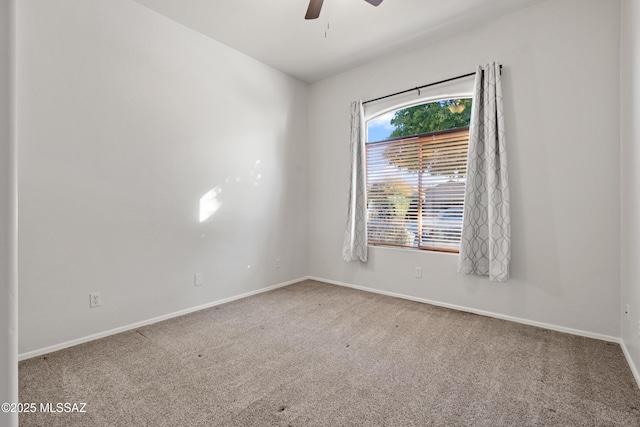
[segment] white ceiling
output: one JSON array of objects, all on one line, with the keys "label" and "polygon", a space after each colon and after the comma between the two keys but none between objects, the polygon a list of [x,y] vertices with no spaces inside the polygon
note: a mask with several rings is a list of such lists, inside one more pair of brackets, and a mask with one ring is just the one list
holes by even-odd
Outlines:
[{"label": "white ceiling", "polygon": [[[374,7],[362,0],[325,0],[320,19],[313,21],[303,20],[309,0],[135,0],[140,3],[176,21],[301,80],[310,83],[362,64],[394,50],[429,41],[480,25],[488,20],[541,1],[537,0],[384,0],[380,6]],[[325,27],[330,26],[325,37]]]}]

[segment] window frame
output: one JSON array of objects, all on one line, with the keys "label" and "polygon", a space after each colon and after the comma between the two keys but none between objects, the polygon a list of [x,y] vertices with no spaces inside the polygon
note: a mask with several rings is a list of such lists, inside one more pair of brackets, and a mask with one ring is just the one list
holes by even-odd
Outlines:
[{"label": "window frame", "polygon": [[[468,94],[461,94],[452,96],[441,96],[436,98],[426,99],[411,103],[405,103],[394,108],[388,108],[366,118],[364,127],[365,163],[365,177],[367,196],[367,227],[369,231],[370,219],[369,200],[369,154],[368,147],[383,144],[387,145],[394,142],[406,140],[431,138],[466,131],[467,150],[468,148],[470,124],[467,126],[442,130],[420,134],[400,137],[377,141],[368,142],[369,137],[368,132],[369,131],[368,122],[392,111],[397,111],[410,108],[416,106],[455,99],[473,99],[472,95]],[[401,244],[378,242],[371,242],[369,232],[367,230],[367,245],[377,247],[445,253],[452,253],[456,254],[460,252],[459,243],[457,248],[430,246],[422,246],[422,238],[424,232],[422,220],[422,215],[425,203],[422,199],[423,185],[420,181],[418,185],[418,199],[416,215],[417,215],[416,233],[417,243],[414,247]],[[465,167],[463,191],[463,195],[461,201],[462,215],[464,211],[464,191],[466,191],[466,160]],[[462,227],[462,217],[460,223],[460,231]]]}]

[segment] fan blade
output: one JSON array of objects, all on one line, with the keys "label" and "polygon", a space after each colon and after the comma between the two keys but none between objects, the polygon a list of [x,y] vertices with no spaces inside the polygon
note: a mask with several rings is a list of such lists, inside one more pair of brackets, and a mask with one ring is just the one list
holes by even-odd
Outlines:
[{"label": "fan blade", "polygon": [[383,0],[364,0],[367,2],[372,5],[377,7],[378,6],[382,3]]},{"label": "fan blade", "polygon": [[308,8],[305,17],[305,19],[309,20],[316,19],[319,17],[320,13],[323,3],[324,0],[310,0]]}]

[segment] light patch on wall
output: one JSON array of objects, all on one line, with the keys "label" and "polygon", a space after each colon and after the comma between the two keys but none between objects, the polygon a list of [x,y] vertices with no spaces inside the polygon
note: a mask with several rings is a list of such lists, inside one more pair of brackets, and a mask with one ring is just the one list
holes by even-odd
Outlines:
[{"label": "light patch on wall", "polygon": [[201,197],[199,207],[199,221],[202,223],[214,214],[221,206],[221,202],[217,200],[217,196],[221,193],[222,189],[219,185],[211,190]]},{"label": "light patch on wall", "polygon": [[257,160],[250,174],[253,177],[255,177],[254,184],[254,186],[257,186],[259,181],[262,179],[262,174],[257,172],[257,170],[261,162],[261,160]]}]

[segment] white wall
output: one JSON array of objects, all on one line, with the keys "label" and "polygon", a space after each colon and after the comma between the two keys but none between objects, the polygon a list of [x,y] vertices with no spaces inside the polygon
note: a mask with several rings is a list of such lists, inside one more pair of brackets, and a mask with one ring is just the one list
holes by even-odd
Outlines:
[{"label": "white wall", "polygon": [[621,114],[621,305],[630,304],[630,318],[628,322],[625,315],[621,316],[621,335],[635,369],[636,380],[640,383],[638,372],[640,365],[640,262],[640,192],[640,123],[638,119],[640,112],[640,29],[637,25],[640,21],[640,4],[634,0],[624,0],[622,4],[621,23],[621,73],[620,92]]},{"label": "white wall", "polygon": [[[15,172],[14,149],[14,41],[15,5],[13,0],[1,0],[0,5],[0,402],[18,402],[17,329],[17,290],[15,256],[15,206]],[[0,426],[10,426],[18,424],[17,414],[4,413],[0,411]]]},{"label": "white wall", "polygon": [[[418,48],[404,51],[312,85],[309,108],[309,174],[310,272],[312,276],[499,314],[608,337],[619,337],[620,283],[619,258],[620,254],[619,133],[619,41],[620,5],[618,1],[553,0],[513,13],[476,29]],[[348,171],[349,101],[368,99],[475,70],[476,66],[495,60],[504,64],[503,81],[512,206],[512,280],[502,285],[484,279],[456,274],[457,255],[370,247],[370,261],[366,264],[343,262],[340,257],[346,210]],[[413,278],[415,265],[423,267],[423,279]]]},{"label": "white wall", "polygon": [[[130,324],[302,277],[308,273],[307,232],[307,85],[170,20],[130,0],[23,0],[18,3],[17,60],[19,160],[20,353],[26,353]],[[222,189],[217,198],[222,206],[204,223],[199,223],[199,199],[213,188]],[[101,291],[103,307],[89,309],[89,292]],[[193,273],[204,273],[204,287],[193,287]],[[281,268],[275,269],[275,257],[281,258]]]}]

